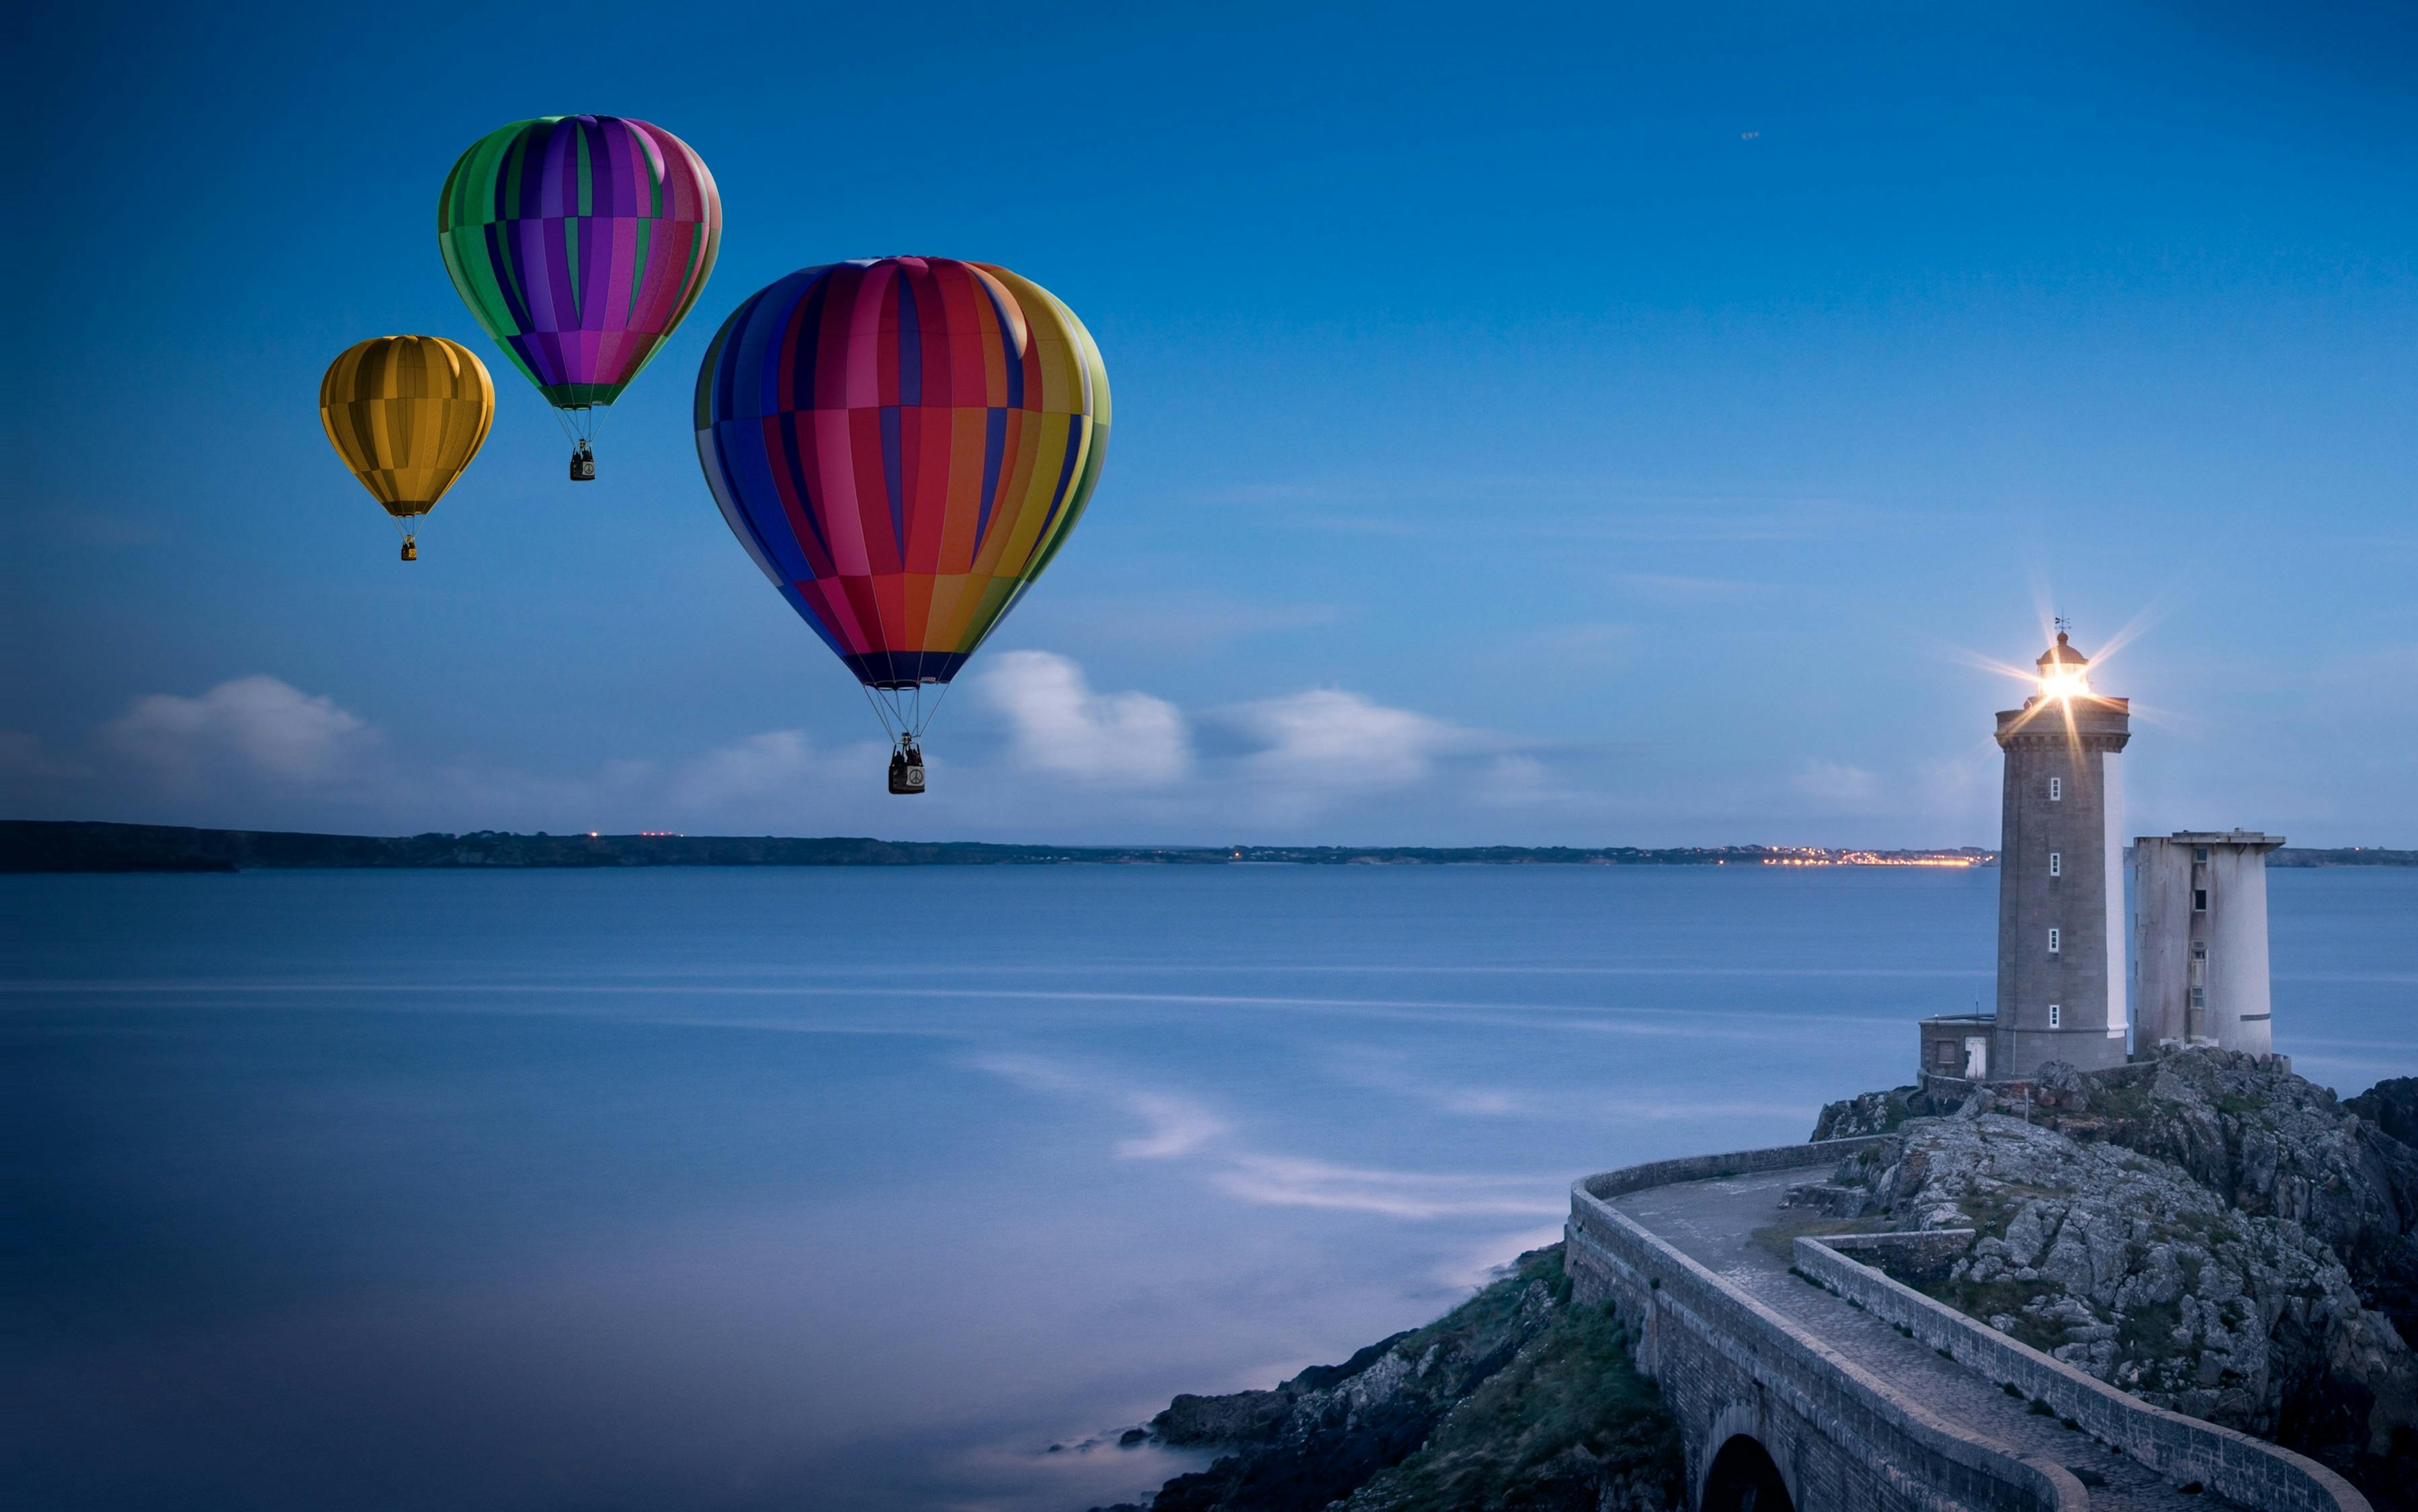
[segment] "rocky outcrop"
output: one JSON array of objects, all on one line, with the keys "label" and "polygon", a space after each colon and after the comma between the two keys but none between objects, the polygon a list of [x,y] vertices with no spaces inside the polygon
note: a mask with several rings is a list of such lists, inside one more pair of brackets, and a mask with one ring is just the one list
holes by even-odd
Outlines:
[{"label": "rocky outcrop", "polygon": [[1679,1504],[1681,1475],[1676,1432],[1653,1386],[1634,1372],[1624,1330],[1604,1308],[1573,1306],[1558,1245],[1522,1256],[1510,1274],[1433,1324],[1370,1345],[1341,1365],[1308,1369],[1272,1390],[1177,1397],[1150,1424],[1153,1436],[1171,1445],[1227,1449],[1207,1470],[1170,1480],[1150,1504],[1154,1512],[1303,1512],[1338,1505],[1353,1512],[1410,1512],[1413,1508],[1481,1507],[1514,1512],[1663,1512]]},{"label": "rocky outcrop", "polygon": [[2404,1485],[2418,1484],[2418,1364],[2393,1316],[2410,1296],[2410,1223],[2418,1211],[2418,1154],[2277,1062],[2210,1049],[2086,1076],[2054,1064],[2015,1102],[1983,1093],[1951,1116],[1907,1116],[1890,1141],[1848,1161],[1829,1185],[1870,1194],[1864,1211],[1906,1228],[1975,1229],[1967,1251],[1923,1289],[2026,1342],[2157,1404],[2267,1437],[2331,1462],[2361,1482],[2380,1507],[2412,1505]]},{"label": "rocky outcrop", "polygon": [[1826,1105],[1818,1116],[1812,1141],[1892,1133],[1911,1118],[1941,1115],[1956,1111],[1959,1102],[1938,1102],[1917,1086],[1904,1086],[1885,1092],[1865,1093]]},{"label": "rocky outcrop", "polygon": [[2214,1049],[2197,1049],[2086,1077],[2064,1065],[2046,1067],[2036,1098],[2035,1121],[2077,1138],[2110,1142],[2178,1165],[2240,1212],[2288,1220],[2334,1248],[2366,1304],[2389,1316],[2406,1340],[2418,1334],[2418,1152],[2391,1132],[2387,1118],[2405,1129],[2418,1081],[2386,1082],[2352,1102],[2384,1116],[2368,1116],[2271,1060]]},{"label": "rocky outcrop", "polygon": [[2418,1077],[2388,1079],[2342,1104],[2346,1110],[2372,1123],[2389,1137],[2418,1148]]}]

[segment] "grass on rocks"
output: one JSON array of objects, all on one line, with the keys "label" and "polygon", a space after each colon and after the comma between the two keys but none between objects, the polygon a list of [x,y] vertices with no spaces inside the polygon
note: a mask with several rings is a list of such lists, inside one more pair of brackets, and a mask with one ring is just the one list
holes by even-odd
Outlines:
[{"label": "grass on rocks", "polygon": [[1546,1329],[1443,1420],[1420,1450],[1371,1480],[1349,1504],[1357,1512],[1552,1512],[1610,1504],[1677,1506],[1684,1476],[1677,1433],[1655,1385],[1635,1371],[1627,1329],[1604,1307],[1570,1304],[1559,1247],[1528,1257],[1518,1280],[1544,1279],[1565,1305]]}]

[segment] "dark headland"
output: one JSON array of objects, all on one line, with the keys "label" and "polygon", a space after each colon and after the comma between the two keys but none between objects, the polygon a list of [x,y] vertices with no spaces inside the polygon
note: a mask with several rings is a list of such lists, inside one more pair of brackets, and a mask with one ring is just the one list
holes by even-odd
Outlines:
[{"label": "dark headland", "polygon": [[[74,821],[0,820],[0,872],[207,872],[300,868],[582,868],[625,866],[849,866],[1095,864],[1339,864],[1847,865],[1959,867],[1996,864],[1996,852],[1970,848],[1897,850],[1752,845],[1671,848],[1501,846],[1455,848],[1293,846],[1156,847],[1078,847],[957,842],[888,841],[866,837],[702,836],[668,833],[429,832],[394,837]],[[2281,848],[2268,864],[2286,867],[2418,865],[2418,850]]]}]

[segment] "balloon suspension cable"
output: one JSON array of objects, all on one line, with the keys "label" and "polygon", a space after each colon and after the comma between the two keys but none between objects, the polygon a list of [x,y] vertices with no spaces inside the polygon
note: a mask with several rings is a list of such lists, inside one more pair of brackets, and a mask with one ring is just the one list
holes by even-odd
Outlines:
[{"label": "balloon suspension cable", "polygon": [[937,716],[954,684],[950,682],[943,682],[934,700],[929,713],[922,713],[920,704],[920,685],[918,692],[918,703],[920,722],[917,727],[918,738]]},{"label": "balloon suspension cable", "polygon": [[873,687],[867,684],[859,684],[877,717],[894,746],[897,743],[899,733],[894,725],[887,708]]},{"label": "balloon suspension cable", "polygon": [[559,407],[553,410],[564,436],[575,446],[591,446],[599,426],[601,406],[583,405],[568,408]]},{"label": "balloon suspension cable", "polygon": [[905,686],[879,686],[861,683],[870,704],[894,744],[905,741],[918,743],[944,703],[952,684],[940,684],[940,692],[926,708],[923,695],[924,680]]}]

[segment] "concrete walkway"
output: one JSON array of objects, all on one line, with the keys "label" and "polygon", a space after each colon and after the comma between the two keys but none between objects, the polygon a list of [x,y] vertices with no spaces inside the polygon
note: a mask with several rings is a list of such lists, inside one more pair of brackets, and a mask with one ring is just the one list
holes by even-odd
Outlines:
[{"label": "concrete walkway", "polygon": [[2207,1512],[2238,1504],[2206,1492],[2186,1494],[2141,1464],[2051,1417],[2030,1413],[2028,1405],[1869,1314],[1790,1272],[1786,1243],[1757,1242],[1756,1230],[1802,1224],[1818,1216],[1811,1210],[1781,1207],[1785,1189],[1824,1178],[1824,1170],[1809,1168],[1660,1186],[1612,1199],[1609,1204],[1757,1302],[1769,1306],[1858,1366],[1929,1403],[1944,1417],[1997,1442],[2011,1457],[2042,1456],[2069,1468],[2089,1491],[2093,1511]]}]

